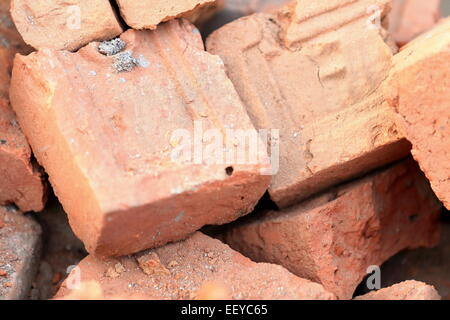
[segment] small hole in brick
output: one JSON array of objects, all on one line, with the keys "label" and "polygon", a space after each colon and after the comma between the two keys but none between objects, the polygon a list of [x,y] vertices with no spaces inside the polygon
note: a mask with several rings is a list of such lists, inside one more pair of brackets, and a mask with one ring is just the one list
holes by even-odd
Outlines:
[{"label": "small hole in brick", "polygon": [[418,216],[417,214],[414,214],[409,216],[409,221],[411,222],[415,222],[417,220]]},{"label": "small hole in brick", "polygon": [[233,172],[234,172],[234,168],[230,166],[231,167],[228,167],[225,169],[226,173],[228,176],[232,176]]}]

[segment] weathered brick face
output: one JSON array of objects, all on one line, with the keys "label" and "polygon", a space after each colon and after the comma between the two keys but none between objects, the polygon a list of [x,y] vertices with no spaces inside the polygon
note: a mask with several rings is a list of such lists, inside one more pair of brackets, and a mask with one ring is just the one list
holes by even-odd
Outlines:
[{"label": "weathered brick face", "polygon": [[16,26],[26,43],[37,49],[50,48],[59,50],[63,49],[73,51],[78,49],[92,41],[108,40],[119,35],[123,31],[110,3],[109,0],[42,0],[38,1],[18,0],[11,0],[11,13]]},{"label": "weathered brick face", "polygon": [[[163,25],[155,31],[128,31],[121,36],[127,47],[117,55],[106,56],[98,52],[98,43],[92,43],[77,53],[43,50],[26,57],[16,57],[11,90],[12,104],[40,163],[45,167],[57,195],[69,215],[72,227],[91,253],[106,255],[123,255],[181,239],[205,225],[227,223],[251,211],[268,186],[271,177],[261,175],[261,171],[267,163],[266,151],[262,147],[257,162],[249,164],[210,162],[205,158],[199,163],[173,161],[172,152],[177,141],[172,141],[172,133],[180,128],[195,136],[194,125],[199,122],[205,129],[216,129],[223,133],[228,128],[255,131],[230,80],[226,76],[220,59],[204,52],[201,38],[194,26],[183,20],[175,20]],[[239,145],[233,145],[231,149],[236,156]],[[200,147],[207,143],[200,138]]]},{"label": "weathered brick face", "polygon": [[255,260],[281,264],[297,275],[319,283],[342,299],[350,299],[356,288],[365,276],[367,268],[372,265],[380,265],[389,258],[403,249],[437,245],[439,237],[439,215],[442,208],[414,160],[409,159],[384,170],[347,185],[339,187],[320,196],[281,212],[269,212],[261,216],[249,219],[231,229],[225,236],[225,240],[233,248]]},{"label": "weathered brick face", "polygon": [[2,1],[0,4],[0,75],[0,205],[15,204],[24,212],[31,211],[42,211],[46,199],[46,189],[42,181],[42,174],[39,168],[32,162],[31,150],[20,128],[10,104],[9,98],[10,78],[14,54],[19,53],[26,54],[30,52],[30,48],[24,43],[16,29],[15,29],[8,12],[8,1]]},{"label": "weathered brick face", "polygon": [[138,1],[132,0],[116,0],[119,6],[121,14],[124,19],[129,26],[135,29],[155,29],[159,23],[167,21],[177,17],[183,17],[187,18],[193,22],[203,18],[204,15],[211,16],[211,10],[214,11],[223,4],[223,0],[188,0],[178,1],[156,0],[142,0]]},{"label": "weathered brick face", "polygon": [[258,264],[253,262],[231,249],[226,245],[201,233],[197,233],[184,241],[162,247],[152,251],[143,252],[136,255],[117,259],[102,260],[91,255],[84,259],[73,272],[57,294],[58,298],[69,298],[75,294],[71,291],[70,284],[79,275],[82,283],[96,282],[99,289],[99,298],[108,299],[120,298],[125,299],[137,298],[142,299],[198,299],[205,295],[210,296],[215,291],[221,291],[220,299],[252,300],[281,299],[301,299],[328,300],[335,299],[334,295],[326,291],[321,285],[296,277],[285,269],[279,266],[264,263]]},{"label": "weathered brick face", "polygon": [[214,32],[207,40],[207,51],[218,55],[224,60],[227,72],[240,95],[256,128],[271,128],[280,129],[280,171],[273,179],[269,192],[273,200],[281,207],[286,207],[338,183],[342,182],[408,155],[410,146],[398,132],[393,120],[393,115],[379,88],[391,69],[392,53],[380,35],[380,30],[369,26],[367,8],[370,4],[386,5],[387,1],[346,1],[343,5],[332,2],[307,6],[302,1],[292,3],[275,14],[257,14],[237,20]]},{"label": "weathered brick face", "polygon": [[450,29],[450,19],[445,19],[434,29],[408,44],[400,53],[395,56],[395,66],[392,71],[389,80],[384,87],[386,96],[397,115],[396,119],[399,127],[413,144],[413,155],[425,173],[438,197],[443,201],[445,206],[450,209],[450,88],[450,40],[448,36]]}]

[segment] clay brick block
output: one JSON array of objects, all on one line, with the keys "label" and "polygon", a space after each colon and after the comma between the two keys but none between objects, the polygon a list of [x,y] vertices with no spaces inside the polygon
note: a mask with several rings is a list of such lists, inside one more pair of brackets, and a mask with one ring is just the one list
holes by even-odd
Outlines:
[{"label": "clay brick block", "polygon": [[110,39],[115,37],[122,33],[122,28],[119,23],[112,7],[108,0],[42,0],[38,1],[20,0],[11,0],[11,14],[16,26],[26,43],[37,49],[47,48],[56,49],[62,49],[74,51],[78,49],[92,41],[98,41]]},{"label": "clay brick block", "polygon": [[320,283],[329,291],[334,293],[341,299],[350,299],[358,285],[366,275],[367,268],[372,265],[379,265],[395,254],[404,249],[436,245],[439,237],[439,218],[441,207],[416,163],[411,158],[382,171],[338,188],[284,211],[278,212],[269,212],[255,218],[249,217],[248,221],[238,224],[225,234],[224,239],[233,248],[254,260],[281,264],[296,275]]},{"label": "clay brick block", "polygon": [[[90,283],[94,281],[98,283],[104,299],[111,299],[117,297],[124,299],[132,299],[138,296],[142,299],[198,299],[205,295],[209,296],[219,288],[224,292],[220,296],[227,296],[231,299],[241,300],[246,299],[318,299],[325,300],[334,299],[333,295],[325,291],[321,285],[296,277],[280,266],[268,264],[258,264],[251,261],[219,241],[208,237],[200,233],[197,233],[185,241],[167,245],[152,251],[143,252],[136,255],[115,259],[102,260],[91,255],[84,259],[70,275],[56,296],[60,298],[72,294],[67,285],[75,285],[78,280],[82,283]],[[142,263],[147,260],[147,264]]]},{"label": "clay brick block", "polygon": [[41,173],[37,166],[31,162],[31,150],[25,138],[18,125],[8,100],[0,98],[0,204],[4,205],[12,203],[16,204],[19,208],[25,212],[30,211],[41,211],[44,207],[46,195],[45,189],[41,178]]},{"label": "clay brick block", "polygon": [[10,45],[8,49],[0,47],[0,152],[0,205],[4,205],[14,203],[24,212],[31,211],[41,211],[44,207],[46,196],[46,188],[42,181],[42,175],[40,169],[31,160],[31,150],[18,124],[14,113],[11,108],[9,100],[10,71],[11,73],[13,55],[17,50],[21,50],[20,46]]},{"label": "clay brick block", "polygon": [[445,19],[437,27],[408,44],[400,53],[395,56],[395,66],[392,71],[389,80],[384,87],[387,96],[391,105],[397,114],[397,119],[398,126],[413,144],[413,155],[430,181],[434,190],[446,207],[450,209],[450,109],[449,105],[450,97],[450,19]]},{"label": "clay brick block", "polygon": [[434,287],[418,281],[410,280],[394,285],[390,287],[381,289],[367,294],[362,296],[356,297],[355,300],[442,300],[438,293]]},{"label": "clay brick block", "polygon": [[280,170],[273,180],[269,191],[272,198],[280,207],[285,207],[334,185],[406,156],[411,148],[409,144],[397,131],[392,112],[378,89],[391,68],[392,52],[383,40],[378,29],[369,28],[367,7],[373,4],[386,5],[386,1],[365,0],[361,1],[347,1],[343,4],[329,7],[332,3],[307,5],[301,0],[281,10],[278,14],[257,14],[237,20],[214,32],[207,40],[208,51],[221,57],[224,61],[227,73],[238,91],[256,128],[267,128],[280,129]]},{"label": "clay brick block", "polygon": [[177,1],[157,0],[143,0],[139,1],[131,0],[116,0],[119,6],[121,14],[124,19],[129,26],[135,29],[155,29],[158,24],[178,17],[183,17],[188,19],[193,22],[201,18],[202,13],[210,16],[210,10],[214,11],[223,4],[223,1],[209,0],[181,0]]},{"label": "clay brick block", "polygon": [[419,35],[431,29],[438,21],[441,17],[440,7],[441,5],[441,0],[429,0],[425,1],[421,0],[392,0],[392,10],[389,16],[389,31],[396,43],[401,47]]},{"label": "clay brick block", "polygon": [[[109,256],[120,256],[181,239],[205,225],[228,223],[251,211],[269,185],[270,176],[260,175],[268,160],[265,148],[261,147],[257,161],[250,164],[240,164],[235,158],[226,164],[220,163],[219,158],[207,158],[206,149],[208,143],[195,127],[202,126],[204,132],[211,129],[224,133],[230,128],[256,133],[231,82],[226,76],[221,59],[205,52],[200,35],[190,23],[184,20],[174,20],[160,26],[156,31],[128,31],[120,37],[126,44],[125,51],[109,56],[99,53],[98,43],[93,43],[75,53],[45,50],[27,56],[16,56],[11,89],[11,101],[38,160],[46,170],[56,193],[69,216],[70,222],[76,234],[86,245],[89,252]],[[180,129],[190,135],[191,143],[204,151],[204,157],[197,163],[195,154],[186,162],[174,160],[173,153],[179,144],[186,147],[186,141],[173,140],[173,133]],[[225,149],[236,156],[245,145],[237,143]]]},{"label": "clay brick block", "polygon": [[23,215],[10,207],[6,207],[0,206],[0,300],[25,299],[28,297],[33,279],[38,267],[41,247],[41,229],[38,223],[31,218]]}]

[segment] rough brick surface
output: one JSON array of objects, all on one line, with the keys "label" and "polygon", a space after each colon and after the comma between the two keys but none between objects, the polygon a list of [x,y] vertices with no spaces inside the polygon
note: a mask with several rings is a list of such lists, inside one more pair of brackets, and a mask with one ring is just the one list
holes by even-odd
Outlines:
[{"label": "rough brick surface", "polygon": [[119,23],[111,5],[108,0],[41,0],[37,1],[21,0],[11,0],[11,14],[16,25],[25,42],[37,49],[47,48],[71,50],[76,50],[92,41],[106,40],[117,36],[122,32],[122,28]]},{"label": "rough brick surface", "polygon": [[392,10],[389,16],[389,30],[393,38],[398,45],[403,46],[419,35],[427,31],[433,27],[441,17],[440,8],[441,4],[441,0],[392,0]]},{"label": "rough brick surface", "polygon": [[23,215],[11,207],[6,207],[0,206],[0,300],[20,299],[24,299],[28,298],[32,281],[39,264],[39,260],[41,245],[41,229],[38,223],[31,218]]},{"label": "rough brick surface", "polygon": [[334,299],[333,295],[325,291],[321,285],[297,277],[280,266],[254,263],[219,241],[208,237],[200,233],[197,233],[185,241],[167,245],[152,251],[143,252],[136,255],[117,259],[101,260],[91,255],[82,261],[63,286],[57,296],[62,298],[72,292],[67,288],[68,284],[76,284],[75,279],[79,279],[82,283],[96,281],[100,286],[104,298],[108,299],[118,297],[129,299],[137,296],[146,299],[193,299],[200,298],[204,295],[208,296],[212,294],[211,287],[220,288],[232,299]]},{"label": "rough brick surface", "polygon": [[143,0],[139,1],[131,0],[116,0],[119,6],[121,14],[124,19],[129,26],[135,29],[155,29],[159,23],[170,20],[177,17],[184,17],[194,22],[201,18],[201,14],[209,15],[208,11],[214,10],[217,5],[216,0],[182,0],[178,1],[166,0]]},{"label": "rough brick surface", "polygon": [[[224,132],[228,128],[255,131],[230,80],[226,76],[221,59],[204,52],[199,32],[185,20],[174,20],[160,26],[156,31],[128,31],[121,36],[126,45],[125,51],[113,56],[104,56],[98,52],[98,44],[93,43],[76,53],[44,50],[26,57],[18,56],[15,61],[11,91],[11,101],[38,160],[46,170],[56,193],[69,216],[71,225],[91,253],[116,256],[135,252],[181,239],[205,225],[227,223],[251,211],[268,186],[271,176],[262,176],[261,171],[267,160],[265,149],[261,147],[259,161],[246,165],[234,160],[229,164],[222,164],[204,154],[199,164],[173,160],[173,152],[180,141],[171,139],[175,130],[185,129],[201,148],[209,145],[193,128],[196,123],[203,126],[203,130],[214,129]],[[226,150],[235,155],[245,146],[236,142]],[[129,71],[118,72],[117,67]]]},{"label": "rough brick surface", "polygon": [[397,114],[397,122],[406,136],[413,144],[413,155],[430,181],[434,190],[446,207],[450,209],[450,79],[450,19],[445,19],[437,27],[408,44],[400,53],[395,56],[395,66],[385,87],[386,94],[389,98],[390,103]]},{"label": "rough brick surface", "polygon": [[[9,76],[8,74],[5,81],[3,75],[6,68],[4,64],[8,63],[9,58],[5,58],[3,49],[0,49],[0,63],[4,69],[0,70],[0,85],[2,93],[0,97],[0,205],[15,203],[23,212],[32,211],[40,211],[44,208],[45,190],[41,177],[41,172],[30,160],[31,154],[31,150],[17,122],[14,114],[10,106],[8,97],[3,95],[9,86]],[[10,55],[7,51],[6,55]]]},{"label": "rough brick surface", "polygon": [[284,211],[278,212],[269,212],[255,218],[249,217],[248,221],[238,224],[225,234],[225,240],[233,248],[256,261],[263,261],[281,264],[296,275],[319,283],[342,299],[350,299],[356,288],[366,274],[367,268],[371,265],[380,265],[386,260],[403,249],[435,245],[439,237],[439,227],[438,223],[441,207],[415,162],[410,159],[399,163],[390,168],[336,189]]},{"label": "rough brick surface", "polygon": [[442,300],[438,293],[434,287],[421,282],[410,280],[394,285],[393,286],[375,291],[362,296],[356,297],[355,300]]},{"label": "rough brick surface", "polygon": [[272,198],[279,206],[285,207],[336,184],[408,155],[410,146],[397,131],[392,118],[392,113],[378,88],[387,75],[391,66],[392,53],[377,30],[367,27],[367,6],[375,3],[385,5],[386,1],[365,0],[361,1],[347,1],[342,7],[316,4],[307,7],[311,12],[304,10],[305,4],[300,0],[297,7],[290,5],[279,12],[278,16],[270,14],[257,14],[237,20],[216,31],[208,38],[207,45],[208,51],[221,57],[224,61],[227,72],[240,95],[256,128],[269,128],[280,129],[280,170],[273,180],[269,191]]},{"label": "rough brick surface", "polygon": [[20,37],[10,19],[6,5],[8,1],[2,1],[0,4],[0,19],[2,23],[0,27],[0,99],[0,205],[15,203],[23,212],[32,211],[40,211],[43,209],[45,200],[45,188],[41,179],[42,174],[35,164],[31,162],[31,150],[16,120],[16,118],[10,106],[9,98],[10,76],[14,54],[18,52],[26,54],[30,51]]}]

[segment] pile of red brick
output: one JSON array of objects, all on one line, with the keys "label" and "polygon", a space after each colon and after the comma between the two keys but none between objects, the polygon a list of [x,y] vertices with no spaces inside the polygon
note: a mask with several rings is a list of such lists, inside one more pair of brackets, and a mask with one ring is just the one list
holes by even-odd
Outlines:
[{"label": "pile of red brick", "polygon": [[[378,266],[404,249],[435,246],[439,240],[439,221],[443,206],[450,210],[450,19],[440,19],[439,1],[403,0],[256,1],[168,0],[64,0],[29,1],[11,0],[9,16],[9,1],[2,0],[0,14],[0,291],[0,298],[26,298],[37,270],[43,231],[31,217],[20,212],[43,211],[50,186],[68,214],[70,225],[90,253],[72,271],[55,296],[65,299],[87,298],[130,299],[352,299],[371,266]],[[356,299],[440,299],[436,289],[421,282],[409,281],[361,296]],[[215,30],[206,38],[206,50],[203,39],[219,11],[243,16]],[[266,145],[252,141],[251,136],[269,132]],[[256,153],[256,161],[241,161],[240,153]],[[226,225],[207,237],[204,226]],[[233,138],[231,132],[246,132],[243,141]],[[221,145],[211,152],[212,141],[220,137]],[[173,156],[193,153],[193,157],[181,160]]]}]

